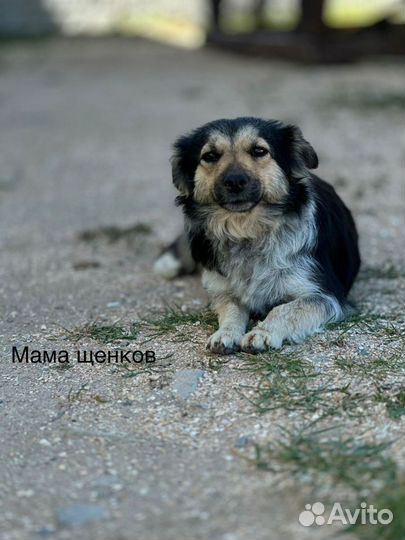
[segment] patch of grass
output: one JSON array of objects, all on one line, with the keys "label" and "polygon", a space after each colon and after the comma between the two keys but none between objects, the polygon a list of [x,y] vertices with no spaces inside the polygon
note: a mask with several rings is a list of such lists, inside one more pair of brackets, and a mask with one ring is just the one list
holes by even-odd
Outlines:
[{"label": "patch of grass", "polygon": [[168,306],[165,312],[150,317],[129,325],[122,325],[118,323],[110,325],[96,322],[87,323],[83,326],[74,328],[70,330],[64,328],[69,338],[78,341],[85,338],[90,338],[101,343],[106,344],[122,340],[135,341],[139,336],[141,329],[146,335],[146,339],[143,343],[155,338],[168,335],[178,342],[185,342],[190,340],[197,327],[202,328],[208,332],[213,332],[217,326],[217,318],[213,311],[205,308],[201,310],[184,311],[178,306]]},{"label": "patch of grass", "polygon": [[303,359],[297,351],[287,352],[285,350],[273,350],[269,353],[259,354],[255,355],[242,352],[239,356],[242,361],[242,365],[238,369],[242,371],[248,371],[263,376],[268,376],[272,374],[289,373],[287,374],[303,375],[311,373],[313,369],[312,364],[308,361]]},{"label": "patch of grass", "polygon": [[254,389],[257,397],[251,401],[256,407],[260,413],[264,413],[279,409],[287,411],[301,411],[307,413],[313,413],[317,412],[325,416],[337,416],[345,413],[351,416],[360,414],[358,407],[368,398],[357,392],[351,392],[350,383],[337,385],[330,380],[320,384],[316,375],[293,376],[286,374],[282,375],[278,374],[268,379],[262,379]]},{"label": "patch of grass", "polygon": [[381,354],[380,350],[378,356],[365,357],[353,356],[348,357],[342,356],[337,356],[335,360],[335,365],[342,370],[353,375],[357,375],[366,378],[372,378],[377,381],[381,381],[381,378],[405,369],[405,360],[401,346],[397,346],[387,350],[387,355],[385,358],[379,355]]},{"label": "patch of grass", "polygon": [[[389,509],[393,514],[393,520],[390,524],[384,525],[378,522],[377,524],[367,524],[363,525],[359,523],[354,524],[346,529],[347,532],[353,532],[359,539],[370,540],[401,540],[405,539],[405,479],[398,473],[395,479],[387,486],[368,497],[368,505],[372,505],[378,509]],[[361,499],[353,507],[360,507]]]},{"label": "patch of grass", "polygon": [[401,417],[401,416],[405,414],[405,388],[403,388],[398,392],[396,393],[390,401],[386,404],[388,413],[390,418],[397,419]]},{"label": "patch of grass", "polygon": [[317,484],[324,485],[328,477],[331,486],[342,485],[348,486],[355,491],[364,493],[371,490],[371,486],[376,479],[388,486],[397,478],[397,467],[395,462],[385,455],[385,451],[391,446],[390,442],[379,443],[363,441],[359,437],[345,436],[331,433],[337,428],[313,429],[314,422],[296,432],[282,429],[282,435],[280,439],[269,442],[266,446],[255,445],[255,457],[253,461],[259,469],[277,472],[287,472],[297,477],[311,475]]},{"label": "patch of grass", "polygon": [[387,316],[383,317],[373,314],[355,314],[338,323],[332,323],[326,326],[326,329],[330,331],[339,331],[328,339],[327,346],[333,345],[339,347],[344,346],[348,337],[352,340],[355,335],[369,335],[380,341],[381,347],[385,347],[387,355],[392,356],[396,354],[399,350],[403,350],[405,343],[402,329],[396,326],[394,322],[387,320]]},{"label": "patch of grass", "polygon": [[405,413],[405,386],[396,389],[393,394],[391,385],[383,386],[385,385],[378,385],[373,399],[377,402],[384,403],[386,407],[388,415],[391,419],[397,420]]},{"label": "patch of grass", "polygon": [[88,393],[87,383],[81,385],[78,390],[73,390],[73,388],[70,389],[67,398],[69,403],[74,404],[72,403],[79,402],[87,401],[94,402],[101,404],[108,403],[109,401],[108,399],[98,394],[92,394]]},{"label": "patch of grass", "polygon": [[255,453],[253,458],[242,456],[261,470],[295,477],[302,486],[303,481],[311,483],[315,491],[329,489],[330,495],[326,497],[328,503],[337,502],[332,498],[337,486],[345,489],[352,501],[352,508],[360,508],[361,502],[366,500],[368,505],[373,504],[376,509],[386,508],[393,512],[394,520],[388,525],[363,525],[360,521],[344,530],[353,532],[360,538],[371,540],[400,540],[405,538],[405,480],[396,463],[386,454],[392,442],[378,442],[367,440],[362,436],[344,435],[340,433],[341,425],[323,429],[315,429],[315,425],[320,419],[305,426],[297,432],[280,427],[281,437],[264,445],[254,445]]},{"label": "patch of grass", "polygon": [[129,227],[109,226],[103,226],[95,229],[82,231],[78,236],[78,240],[89,243],[100,240],[106,241],[111,244],[115,243],[121,240],[125,240],[130,241],[142,236],[148,235],[152,233],[152,229],[148,224],[142,223],[137,223]]},{"label": "patch of grass", "polygon": [[[353,353],[349,358],[344,353],[337,356],[334,364],[343,371],[339,381],[332,377],[318,372],[310,361],[303,359],[299,347],[285,349],[257,356],[244,354],[240,355],[243,364],[238,369],[252,373],[258,378],[258,384],[240,387],[242,392],[246,389],[253,390],[253,397],[243,395],[262,413],[276,410],[295,411],[332,417],[363,417],[367,415],[367,406],[378,401],[377,394],[370,393],[370,382],[377,387],[385,382],[387,378],[405,369],[404,342],[402,331],[390,321],[382,320],[380,316],[371,314],[357,314],[340,323],[329,325],[329,329],[334,332],[336,336],[326,342],[328,349],[331,345],[340,346],[346,345],[346,338],[350,336],[351,342],[356,334],[363,336],[368,333],[378,340],[380,345],[377,349],[378,358],[367,351],[359,350],[359,354]],[[391,394],[380,393],[380,401],[385,400],[390,418],[402,412],[402,393],[394,401]],[[366,391],[362,386],[358,391],[355,386],[365,382]],[[356,377],[354,383],[352,375]]]},{"label": "patch of grass", "polygon": [[368,314],[354,313],[343,320],[338,322],[330,323],[325,327],[329,330],[340,330],[342,334],[347,332],[353,329],[359,329],[363,330],[365,329],[371,332],[374,332],[376,328],[379,328],[379,323],[381,318],[380,315],[367,313]]},{"label": "patch of grass", "polygon": [[141,325],[147,336],[147,341],[165,335],[170,335],[176,342],[186,342],[191,339],[195,331],[196,327],[212,332],[217,328],[217,318],[215,314],[208,309],[204,309],[197,311],[183,312],[179,306],[169,306],[163,314],[142,320]]},{"label": "patch of grass", "polygon": [[88,385],[84,384],[80,386],[78,390],[74,390],[73,388],[70,388],[67,398],[69,403],[73,403],[77,401],[81,401],[83,393],[86,391],[87,386]]},{"label": "patch of grass", "polygon": [[152,376],[160,376],[166,373],[171,373],[172,370],[171,365],[172,365],[171,361],[165,362],[174,356],[174,353],[169,353],[164,356],[156,358],[156,362],[152,363],[145,363],[134,365],[129,366],[126,364],[116,364],[111,372],[114,373],[118,371],[120,372],[123,378],[134,378],[146,374]]},{"label": "patch of grass", "polygon": [[240,385],[241,390],[248,389],[254,391],[255,397],[249,398],[244,395],[261,413],[282,409],[288,411],[300,411],[308,413],[318,412],[325,416],[330,416],[346,414],[351,416],[359,414],[359,406],[366,400],[366,396],[351,391],[350,383],[337,384],[330,378],[321,383],[319,375],[314,369],[310,362],[301,358],[298,352],[271,351],[271,354],[253,355],[242,354],[242,366],[236,369],[253,373],[260,378],[256,386]]},{"label": "patch of grass", "polygon": [[134,341],[137,339],[139,330],[137,324],[133,323],[128,326],[123,326],[117,323],[112,325],[102,324],[96,322],[92,322],[80,327],[77,327],[71,330],[66,330],[70,339],[77,341],[87,338],[90,338],[100,343],[105,344],[111,343],[123,340]]},{"label": "patch of grass", "polygon": [[[361,338],[367,333],[374,346],[370,346],[369,350],[360,349],[356,352],[349,352],[350,356],[344,351],[335,357],[335,365],[343,372],[357,377],[360,381],[371,382],[382,388],[389,378],[405,372],[405,341],[402,329],[393,322],[380,320],[352,321],[348,320],[342,324],[343,328],[337,336],[328,342],[328,348],[332,344],[345,345],[349,336],[352,344],[358,334]],[[374,401],[378,401],[374,395]]]},{"label": "patch of grass", "polygon": [[150,364],[139,364],[139,367],[130,367],[126,365],[117,365],[116,367],[120,369],[122,373],[122,378],[134,378],[144,374],[151,375],[160,375],[171,371],[170,369],[170,365]]}]

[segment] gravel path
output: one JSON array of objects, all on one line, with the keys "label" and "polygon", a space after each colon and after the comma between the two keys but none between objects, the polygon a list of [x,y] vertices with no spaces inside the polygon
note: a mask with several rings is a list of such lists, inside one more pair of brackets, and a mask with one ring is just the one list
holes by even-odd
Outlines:
[{"label": "gravel path", "polygon": [[[209,51],[188,52],[139,41],[100,39],[50,42],[0,47],[0,192],[1,418],[0,477],[1,539],[162,540],[259,540],[339,538],[339,530],[332,526],[305,528],[297,520],[306,503],[318,500],[305,476],[294,482],[291,475],[263,471],[253,465],[254,443],[265,445],[281,440],[280,425],[293,433],[320,417],[325,427],[339,425],[341,432],[379,442],[396,440],[386,454],[402,467],[405,462],[405,414],[387,414],[404,385],[403,345],[405,280],[404,247],[403,117],[400,102],[404,80],[397,63],[382,62],[339,67],[304,67],[217,54]],[[333,183],[354,211],[361,237],[363,270],[352,297],[367,318],[341,332],[335,328],[297,347],[287,347],[286,354],[308,363],[318,376],[317,383],[351,384],[351,400],[357,391],[364,397],[354,409],[337,401],[335,413],[322,420],[332,394],[313,407],[289,407],[275,397],[276,409],[263,414],[250,402],[258,396],[255,386],[263,373],[254,374],[250,359],[233,356],[224,364],[206,353],[207,323],[186,315],[203,310],[207,300],[197,277],[166,282],[151,273],[152,263],[164,243],[172,239],[182,226],[169,174],[170,145],[176,136],[212,118],[250,114],[297,122],[320,155],[320,174]],[[33,364],[12,363],[12,346],[20,350],[66,350],[73,358],[77,350],[154,350],[158,362],[126,368],[105,363]],[[143,326],[135,342],[129,333],[113,343],[101,343],[93,328],[123,328],[175,302],[186,320],[159,331]],[[377,360],[393,350],[396,362],[383,374]],[[375,398],[379,380],[385,384],[379,401]]]}]

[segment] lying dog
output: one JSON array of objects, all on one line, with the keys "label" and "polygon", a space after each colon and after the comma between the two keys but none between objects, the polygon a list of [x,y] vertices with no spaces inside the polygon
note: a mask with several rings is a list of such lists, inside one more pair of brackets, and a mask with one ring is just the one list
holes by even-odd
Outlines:
[{"label": "lying dog", "polygon": [[[318,166],[318,158],[313,148],[303,137],[299,128],[276,121],[243,117],[230,120],[223,119],[211,122],[180,138],[175,143],[172,161],[173,181],[180,194],[176,202],[183,207],[186,233],[170,246],[155,264],[155,270],[167,277],[192,272],[199,263],[203,268],[203,282],[219,320],[219,329],[209,339],[207,347],[213,352],[227,354],[240,350],[256,353],[279,347],[286,341],[296,343],[319,330],[325,323],[339,320],[345,315],[346,299],[360,266],[357,231],[350,212],[331,186],[308,171]],[[246,334],[249,318],[263,319]]]}]

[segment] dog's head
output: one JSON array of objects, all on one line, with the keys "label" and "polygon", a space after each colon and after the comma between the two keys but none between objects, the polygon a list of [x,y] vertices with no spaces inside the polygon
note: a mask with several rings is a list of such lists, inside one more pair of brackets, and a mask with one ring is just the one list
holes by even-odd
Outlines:
[{"label": "dog's head", "polygon": [[230,120],[219,120],[209,123],[178,139],[174,146],[174,154],[172,160],[173,181],[182,196],[192,197],[195,202],[204,205],[217,205],[231,212],[248,212],[260,203],[267,204],[278,204],[287,198],[292,182],[307,175],[307,170],[318,166],[318,158],[313,148],[303,137],[300,129],[292,125],[285,125],[277,121],[244,117]]}]

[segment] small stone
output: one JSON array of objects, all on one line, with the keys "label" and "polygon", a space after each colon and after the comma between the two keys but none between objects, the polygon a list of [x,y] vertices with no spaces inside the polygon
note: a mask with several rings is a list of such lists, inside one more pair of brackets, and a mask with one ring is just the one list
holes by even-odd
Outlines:
[{"label": "small stone", "polygon": [[40,445],[50,447],[51,445],[51,444],[47,439],[43,438],[39,440],[39,443]]},{"label": "small stone", "polygon": [[235,445],[236,448],[245,448],[250,442],[250,440],[248,436],[243,435],[239,437],[238,438],[236,442]]},{"label": "small stone", "polygon": [[172,385],[173,390],[176,395],[182,399],[186,399],[196,391],[199,383],[205,375],[204,371],[200,369],[187,369],[183,370],[179,370],[175,375]]},{"label": "small stone", "polygon": [[19,497],[31,497],[34,495],[34,491],[31,489],[26,489],[24,490],[18,490],[16,494],[18,498]]},{"label": "small stone", "polygon": [[124,400],[123,400],[119,403],[123,406],[132,406],[134,402],[133,400],[126,399]]},{"label": "small stone", "polygon": [[107,303],[107,308],[109,308],[113,309],[118,308],[121,304],[121,302],[117,301],[113,301],[115,302],[111,302]]},{"label": "small stone", "polygon": [[107,511],[101,506],[89,504],[77,504],[59,510],[57,514],[57,520],[59,525],[63,527],[75,527],[84,525],[91,522],[104,519],[108,517]]}]

